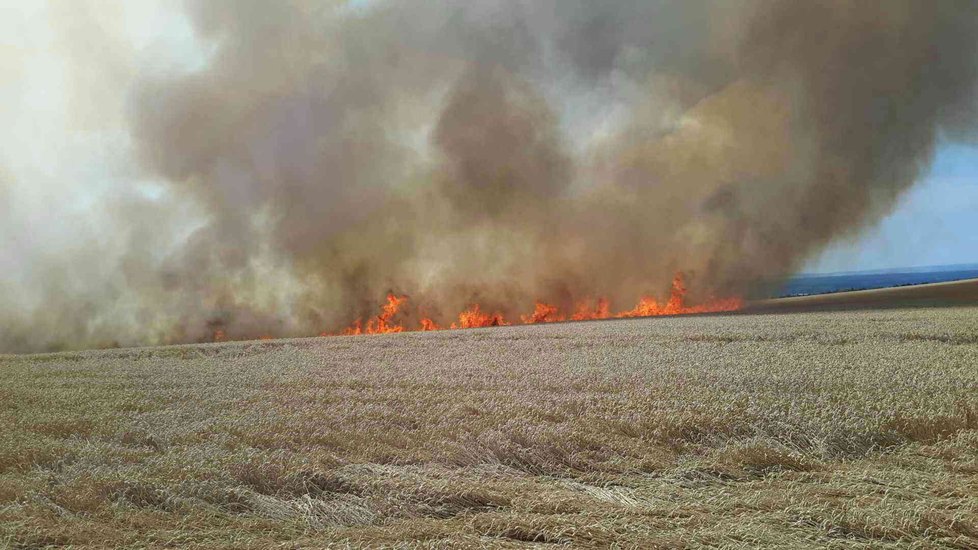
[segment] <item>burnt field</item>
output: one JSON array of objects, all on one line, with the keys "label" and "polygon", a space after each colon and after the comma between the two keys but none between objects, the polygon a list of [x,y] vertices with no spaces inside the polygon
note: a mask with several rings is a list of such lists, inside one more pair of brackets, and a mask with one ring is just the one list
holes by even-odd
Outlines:
[{"label": "burnt field", "polygon": [[522,546],[535,543],[653,547],[907,547],[978,547],[978,306],[951,307],[791,313],[733,314],[568,323],[456,331],[177,346],[0,358],[0,547],[313,548],[326,546]]}]

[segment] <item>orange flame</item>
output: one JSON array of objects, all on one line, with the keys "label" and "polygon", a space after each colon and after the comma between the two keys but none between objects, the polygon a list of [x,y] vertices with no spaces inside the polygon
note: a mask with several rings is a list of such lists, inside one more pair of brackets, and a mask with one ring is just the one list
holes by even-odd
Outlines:
[{"label": "orange flame", "polygon": [[362,319],[357,319],[351,326],[343,330],[342,335],[358,335],[363,334]]},{"label": "orange flame", "polygon": [[[727,311],[722,308],[717,308],[711,305],[701,306],[692,308],[684,306],[686,290],[681,272],[674,277],[670,297],[665,305],[660,305],[655,298],[644,296],[636,306],[631,310],[619,313],[616,317],[640,317],[696,313],[718,311]],[[739,305],[732,309],[740,309]]]},{"label": "orange flame", "polygon": [[604,319],[611,317],[609,300],[602,298],[597,300],[596,304],[592,309],[590,300],[579,302],[575,307],[575,311],[570,320],[581,320]]},{"label": "orange flame", "polygon": [[558,313],[558,307],[536,300],[534,312],[530,315],[524,315],[520,317],[524,324],[530,324],[552,322],[558,322],[566,319]]},{"label": "orange flame", "polygon": [[[682,273],[678,273],[673,280],[669,299],[663,305],[652,296],[643,296],[632,309],[613,313],[607,298],[587,299],[574,303],[573,313],[567,315],[561,312],[559,307],[537,300],[532,313],[520,316],[521,324],[530,324],[615,318],[626,318],[735,311],[743,308],[743,300],[737,297],[710,300],[702,304],[689,306],[684,303],[687,291]],[[340,332],[322,332],[319,336],[352,335],[394,333],[408,330],[435,331],[444,329],[432,319],[421,315],[423,308],[418,312],[420,320],[417,329],[410,329],[395,321],[395,317],[404,312],[408,300],[407,296],[388,293],[386,301],[378,315],[370,318],[365,323],[359,318]],[[510,325],[500,312],[486,313],[477,302],[458,314],[458,320],[449,326],[453,329],[462,329]],[[226,330],[219,328],[213,331],[213,341],[221,342],[229,340]],[[260,339],[271,339],[271,335],[261,335]]]},{"label": "orange flame", "polygon": [[503,326],[508,324],[500,313],[489,314],[482,312],[478,304],[474,304],[468,309],[459,314],[458,323],[452,323],[451,328],[472,328],[496,326]]},{"label": "orange flame", "polygon": [[391,292],[387,296],[387,303],[383,305],[381,313],[377,316],[368,320],[365,326],[361,319],[357,319],[353,324],[344,330],[342,334],[347,335],[374,334],[392,333],[405,331],[403,326],[392,322],[393,318],[407,301],[407,296],[397,296]]},{"label": "orange flame", "polygon": [[[744,306],[741,298],[712,299],[703,304],[692,306],[685,305],[686,289],[682,273],[678,273],[673,280],[669,299],[663,304],[650,296],[643,296],[632,309],[612,314],[609,301],[604,298],[582,300],[574,304],[574,312],[568,316],[562,313],[558,306],[536,300],[532,314],[520,316],[521,324],[528,324],[599,319],[640,317],[734,311]],[[407,296],[399,296],[389,293],[380,314],[364,323],[360,318],[340,333],[346,335],[375,334],[401,332],[407,330],[403,325],[394,322],[394,317],[403,310],[408,300]],[[449,326],[453,329],[461,329],[510,325],[500,313],[488,313],[482,310],[479,304],[472,304],[469,308],[459,313],[458,320]],[[418,329],[425,332],[443,329],[431,318],[421,316]]]}]

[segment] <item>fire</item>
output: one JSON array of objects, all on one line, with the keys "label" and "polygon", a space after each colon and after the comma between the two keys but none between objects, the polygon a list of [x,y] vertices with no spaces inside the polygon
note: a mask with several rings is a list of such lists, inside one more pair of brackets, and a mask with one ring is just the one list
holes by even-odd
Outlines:
[{"label": "fire", "polygon": [[524,324],[530,324],[550,322],[557,322],[565,320],[563,316],[559,314],[557,307],[536,300],[534,312],[530,315],[524,315],[520,317]]},{"label": "fire", "polygon": [[373,318],[369,319],[364,326],[362,319],[358,319],[350,326],[344,330],[342,334],[346,335],[377,334],[401,332],[405,330],[402,325],[393,323],[393,319],[398,313],[407,301],[407,296],[398,296],[390,292],[387,296],[387,303],[383,306],[380,314]]},{"label": "fire", "polygon": [[[539,300],[535,302],[533,312],[520,317],[521,324],[528,324],[615,318],[626,318],[731,311],[739,310],[743,304],[740,298],[715,299],[699,305],[689,306],[685,303],[687,291],[683,277],[680,272],[674,278],[669,298],[664,304],[649,296],[643,296],[632,309],[613,313],[606,298],[590,299],[577,302],[569,315],[562,313],[559,307]],[[340,333],[346,335],[375,334],[397,332],[411,330],[393,319],[405,310],[409,298],[389,293],[380,314],[364,323],[360,318]],[[499,312],[489,313],[482,310],[480,304],[473,304],[458,314],[458,320],[449,326],[453,329],[461,329],[510,325]],[[429,317],[421,317],[417,328],[412,330],[429,331],[444,329]]]},{"label": "fire", "polygon": [[455,329],[458,328],[472,328],[496,326],[504,326],[508,324],[500,313],[489,314],[482,312],[478,304],[474,304],[468,309],[460,313],[458,319],[458,323],[452,323],[451,328]]},{"label": "fire", "polygon": [[600,298],[592,308],[590,300],[579,302],[576,305],[574,314],[571,316],[571,320],[581,320],[604,319],[611,317],[610,309],[610,305],[607,299]]},{"label": "fire", "polygon": [[[633,308],[615,313],[611,309],[609,301],[604,298],[582,300],[574,303],[573,311],[563,313],[559,306],[536,300],[532,313],[520,315],[520,324],[529,324],[619,318],[626,318],[734,311],[743,308],[743,301],[736,297],[710,300],[705,303],[691,306],[686,304],[687,289],[682,274],[678,273],[673,280],[669,298],[664,304],[649,296],[643,296]],[[366,320],[358,319],[340,332],[323,332],[319,336],[379,334],[409,331],[437,331],[446,328],[461,329],[510,325],[499,312],[490,313],[483,310],[479,304],[473,304],[458,314],[457,321],[446,327],[440,325],[429,317],[422,315],[423,307],[417,311],[417,327],[404,325],[405,318],[409,319],[413,317],[407,310],[408,296],[388,293],[385,304],[381,306],[379,314]],[[228,341],[228,335],[221,327],[213,332],[213,342]],[[262,335],[260,339],[269,339],[270,335]]]},{"label": "fire", "polygon": [[[344,335],[358,335],[363,334],[363,328],[361,319],[357,319],[351,326],[343,330],[342,333]],[[329,335],[327,332],[325,335]]]}]

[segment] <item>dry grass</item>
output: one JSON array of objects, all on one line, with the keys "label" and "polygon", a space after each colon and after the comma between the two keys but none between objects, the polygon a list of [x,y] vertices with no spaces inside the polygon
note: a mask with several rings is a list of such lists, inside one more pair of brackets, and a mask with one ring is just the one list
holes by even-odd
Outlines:
[{"label": "dry grass", "polygon": [[667,318],[361,337],[239,343],[0,358],[0,547],[147,548],[319,548],[325,546],[517,547],[550,543],[586,546],[663,547],[978,547],[978,308],[960,308]]}]

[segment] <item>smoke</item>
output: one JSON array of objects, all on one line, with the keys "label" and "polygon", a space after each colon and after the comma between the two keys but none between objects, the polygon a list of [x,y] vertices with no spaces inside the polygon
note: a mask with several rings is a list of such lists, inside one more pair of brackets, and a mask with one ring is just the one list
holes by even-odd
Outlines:
[{"label": "smoke", "polygon": [[[967,0],[869,2],[765,0],[644,1],[520,0],[357,2],[245,2],[231,0],[121,7],[116,18],[100,3],[46,13],[49,27],[66,31],[58,55],[0,61],[28,72],[63,63],[64,109],[31,144],[62,132],[68,144],[12,159],[24,149],[9,148],[0,177],[0,236],[11,246],[1,254],[0,352],[190,341],[209,338],[218,328],[233,337],[312,335],[373,314],[386,292],[406,293],[415,306],[406,314],[446,321],[473,302],[515,317],[537,298],[568,307],[576,299],[603,296],[628,307],[642,294],[666,295],[674,272],[683,271],[693,300],[751,293],[760,282],[789,275],[829,242],[880,220],[929,165],[937,140],[969,140],[974,127],[978,73],[978,6]],[[3,143],[23,142],[34,122],[5,111],[12,121]],[[131,37],[134,19],[153,30]],[[60,222],[39,228],[46,215]]]}]

